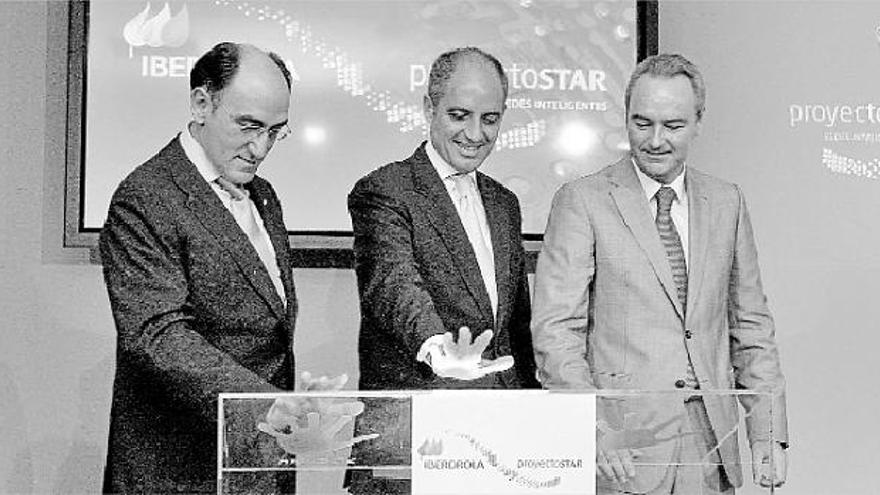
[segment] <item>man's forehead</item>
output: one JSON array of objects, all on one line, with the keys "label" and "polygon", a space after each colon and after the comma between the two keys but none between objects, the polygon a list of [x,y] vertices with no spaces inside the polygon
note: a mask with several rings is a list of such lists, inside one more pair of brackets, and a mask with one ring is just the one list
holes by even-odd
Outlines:
[{"label": "man's forehead", "polygon": [[474,84],[479,81],[485,84],[493,83],[501,89],[501,81],[496,69],[493,65],[486,61],[471,58],[460,62],[455,68],[446,84],[453,85],[460,85]]},{"label": "man's forehead", "polygon": [[440,99],[446,107],[460,107],[472,110],[478,107],[483,111],[493,108],[503,108],[503,91],[499,81],[486,76],[486,74],[470,73],[457,78],[450,78],[444,92],[444,96]]},{"label": "man's forehead", "polygon": [[278,126],[289,121],[289,100],[281,98],[261,98],[254,95],[233,90],[221,97],[221,105],[228,109],[230,116],[237,121],[241,122],[248,121],[269,127]]}]

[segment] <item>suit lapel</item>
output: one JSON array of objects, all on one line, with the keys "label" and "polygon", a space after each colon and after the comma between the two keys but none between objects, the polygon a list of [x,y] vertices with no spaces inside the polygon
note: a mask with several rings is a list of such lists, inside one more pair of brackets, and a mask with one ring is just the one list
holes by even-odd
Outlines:
[{"label": "suit lapel", "polygon": [[424,148],[420,147],[410,159],[412,165],[413,181],[418,200],[417,205],[424,213],[438,233],[451,256],[466,287],[476,301],[479,309],[484,315],[494,321],[490,302],[474,252],[454,205],[444,184],[425,153]]},{"label": "suit lapel", "polygon": [[639,182],[628,156],[616,164],[610,178],[614,186],[611,190],[611,194],[624,222],[630,230],[638,243],[647,256],[654,271],[679,316],[683,320],[683,310],[677,296],[677,291],[669,263],[655,224],[650,213],[644,191]]},{"label": "suit lapel", "polygon": [[711,208],[698,173],[691,169],[686,174],[685,178],[688,198],[689,232],[688,283],[687,307],[689,308],[688,315],[694,314],[694,309],[699,296],[706,263],[706,254],[710,230]]},{"label": "suit lapel", "polygon": [[[292,277],[288,235],[278,207],[269,207],[270,202],[274,204],[273,196],[267,183],[261,179],[256,178],[245,186],[249,191],[266,229],[274,250],[288,306],[296,303],[295,291]],[[271,285],[273,297],[279,305],[277,309],[283,311],[283,302]]]},{"label": "suit lapel", "polygon": [[495,269],[495,279],[498,297],[498,308],[495,323],[496,328],[500,328],[502,316],[507,313],[507,295],[511,292],[510,281],[510,230],[511,222],[509,215],[502,202],[496,185],[482,173],[477,173],[478,185],[490,231]]},{"label": "suit lapel", "polygon": [[266,269],[247,237],[238,225],[230,212],[225,208],[220,200],[195,167],[188,159],[176,139],[172,152],[176,154],[169,162],[173,179],[179,188],[187,194],[187,206],[192,213],[215,238],[220,246],[228,251],[244,276],[267,303],[279,318],[284,316],[283,304],[276,292]]}]

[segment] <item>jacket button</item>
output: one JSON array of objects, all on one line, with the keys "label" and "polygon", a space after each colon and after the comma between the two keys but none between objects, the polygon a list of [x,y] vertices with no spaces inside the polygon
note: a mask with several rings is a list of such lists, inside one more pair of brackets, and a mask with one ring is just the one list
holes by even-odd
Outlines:
[{"label": "jacket button", "polygon": [[676,388],[682,389],[683,388],[687,385],[686,384],[685,380],[681,379],[677,380],[676,380],[675,384],[674,384]]},{"label": "jacket button", "polygon": [[685,331],[685,337],[686,339],[690,339],[692,338],[692,334],[691,330],[687,329]]}]

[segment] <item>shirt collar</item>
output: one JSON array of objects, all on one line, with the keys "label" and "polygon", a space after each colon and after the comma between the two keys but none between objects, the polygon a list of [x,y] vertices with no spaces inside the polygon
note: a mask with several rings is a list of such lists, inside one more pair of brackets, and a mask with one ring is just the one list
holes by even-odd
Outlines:
[{"label": "shirt collar", "polygon": [[676,194],[677,201],[682,202],[686,200],[685,178],[686,172],[686,164],[683,168],[681,173],[668,185],[664,185],[643,173],[636,164],[632,157],[631,162],[644,192],[648,200],[652,200],[661,187],[666,186],[672,188]]},{"label": "shirt collar", "polygon": [[[431,163],[437,172],[444,181],[454,175],[459,175],[460,173],[453,167],[449,163],[445,161],[433,145],[429,138],[425,147],[427,155]],[[463,174],[469,176],[476,184],[476,170]]]},{"label": "shirt collar", "polygon": [[209,183],[213,183],[221,175],[218,169],[208,158],[203,147],[195,140],[190,131],[190,123],[184,127],[179,136],[180,143],[187,157],[196,167],[201,176]]}]

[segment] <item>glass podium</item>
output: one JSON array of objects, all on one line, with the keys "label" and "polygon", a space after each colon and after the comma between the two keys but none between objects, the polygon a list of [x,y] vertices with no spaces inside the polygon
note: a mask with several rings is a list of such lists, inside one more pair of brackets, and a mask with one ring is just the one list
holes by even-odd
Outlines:
[{"label": "glass podium", "polygon": [[[218,410],[217,485],[219,494],[286,493],[313,494],[587,494],[644,493],[674,484],[696,495],[742,484],[736,494],[772,493],[775,489],[754,484],[746,423],[756,430],[764,424],[766,431],[753,431],[753,436],[774,444],[772,425],[774,398],[769,392],[686,390],[655,392],[625,391],[465,390],[426,391],[344,391],[273,394],[221,393]],[[774,465],[761,465],[759,470],[772,478]]]}]

